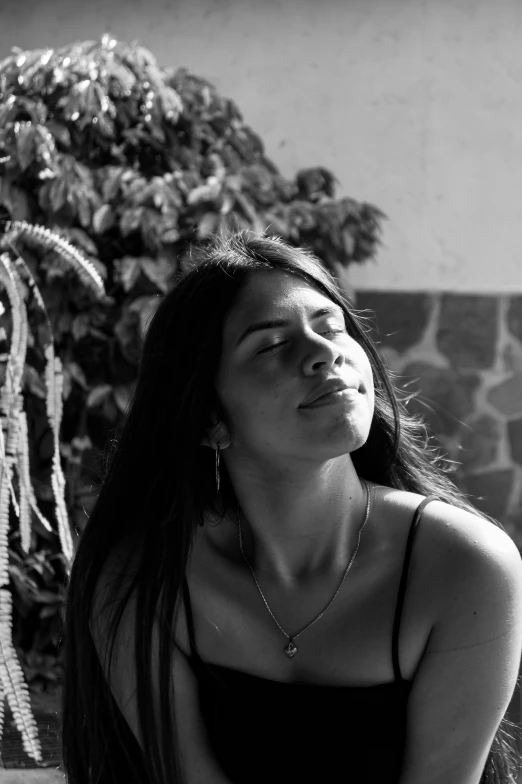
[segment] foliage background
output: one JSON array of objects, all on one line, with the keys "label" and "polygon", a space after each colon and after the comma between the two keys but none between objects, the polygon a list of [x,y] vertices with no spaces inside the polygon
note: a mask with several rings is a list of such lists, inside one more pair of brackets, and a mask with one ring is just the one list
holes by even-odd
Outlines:
[{"label": "foliage background", "polygon": [[[190,242],[239,228],[276,234],[294,244],[309,246],[334,273],[344,266],[365,261],[375,253],[384,215],[375,207],[349,198],[335,199],[335,175],[318,165],[299,172],[293,181],[284,178],[265,155],[261,139],[244,122],[239,109],[210,84],[184,69],[161,69],[152,54],[138,44],[128,45],[105,36],[99,41],[78,42],[57,50],[14,51],[0,66],[0,219],[47,226],[72,243],[90,260],[103,279],[108,297],[96,300],[54,249],[25,234],[12,243],[5,234],[3,248],[22,256],[37,283],[49,315],[57,353],[63,364],[64,408],[60,448],[66,480],[67,507],[72,527],[78,535],[87,518],[103,471],[101,452],[116,435],[134,388],[144,332],[158,302],[190,260]],[[59,648],[65,584],[64,564],[55,530],[50,532],[34,517],[31,553],[23,553],[15,527],[10,536],[10,572],[15,610],[13,637],[32,690],[52,690],[60,680]],[[45,414],[44,347],[46,328],[28,285],[25,292],[31,330],[24,374],[24,404],[29,428],[31,475],[40,508],[48,520],[53,517],[50,477],[53,451],[52,436]],[[12,327],[5,297],[0,291],[0,381],[1,385]]]}]

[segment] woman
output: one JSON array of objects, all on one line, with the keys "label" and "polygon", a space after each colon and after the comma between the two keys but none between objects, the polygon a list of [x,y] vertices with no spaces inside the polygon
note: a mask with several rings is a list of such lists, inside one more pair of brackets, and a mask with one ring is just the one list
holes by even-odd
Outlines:
[{"label": "woman", "polygon": [[65,639],[66,663],[63,724],[64,760],[69,782],[179,782],[209,784],[337,780],[362,784],[476,784],[480,781],[511,781],[509,751],[501,724],[516,683],[522,643],[522,565],[512,540],[466,502],[439,467],[422,427],[399,402],[360,316],[348,308],[330,276],[309,253],[269,238],[238,235],[202,250],[201,258],[162,301],[148,329],[136,392],[94,509],[82,537],[71,573]]}]

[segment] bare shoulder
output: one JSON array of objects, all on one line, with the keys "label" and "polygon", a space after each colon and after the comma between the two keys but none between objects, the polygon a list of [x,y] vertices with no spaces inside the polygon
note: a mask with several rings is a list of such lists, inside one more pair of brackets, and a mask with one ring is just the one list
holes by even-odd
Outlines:
[{"label": "bare shoulder", "polygon": [[[470,644],[502,634],[510,624],[517,623],[516,618],[522,618],[522,558],[513,540],[501,527],[475,513],[434,499],[425,506],[416,534],[409,578],[419,611],[428,613],[434,629],[459,627],[464,644]],[[402,562],[406,536],[416,510],[424,499],[423,495],[382,487],[379,492],[383,514],[381,531],[388,526],[394,531],[394,546]],[[432,633],[431,641],[437,637]]]},{"label": "bare shoulder", "polygon": [[[415,559],[420,582],[425,594],[433,596],[434,624],[429,646],[430,650],[445,650],[454,645],[461,647],[472,646],[510,633],[520,636],[522,612],[522,558],[513,540],[501,527],[473,512],[434,499],[425,507],[415,540]],[[424,498],[415,494],[391,491],[389,502],[403,508],[411,515]]]},{"label": "bare shoulder", "polygon": [[475,573],[481,575],[482,581],[485,577],[522,580],[522,561],[517,547],[509,535],[498,525],[471,510],[466,510],[438,500],[433,500],[425,507],[419,537],[425,548],[430,548],[434,556],[448,567],[455,569],[455,581],[462,575],[469,579]]},{"label": "bare shoulder", "polygon": [[[460,508],[448,503],[433,499],[425,506],[417,533],[415,548],[428,557],[430,562],[441,563],[460,569],[476,565],[480,567],[488,566],[492,571],[513,572],[519,577],[522,561],[518,550],[512,539],[500,526],[489,520],[484,518],[477,512]],[[407,526],[412,519],[415,511],[424,499],[423,495],[382,487],[383,499],[388,511]]]}]

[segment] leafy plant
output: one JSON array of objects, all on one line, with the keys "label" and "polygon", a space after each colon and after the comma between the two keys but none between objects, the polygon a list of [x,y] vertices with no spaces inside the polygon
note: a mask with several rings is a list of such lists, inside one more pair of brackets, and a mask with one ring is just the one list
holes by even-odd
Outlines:
[{"label": "leafy plant", "polygon": [[[244,122],[235,103],[219,95],[211,84],[183,69],[161,69],[150,52],[137,44],[128,45],[105,36],[99,41],[78,42],[56,50],[16,51],[0,64],[0,219],[6,222],[0,240],[0,353],[1,413],[4,433],[0,510],[0,643],[7,646],[11,596],[14,604],[14,643],[30,683],[55,684],[59,667],[59,629],[67,562],[94,500],[100,474],[99,453],[117,430],[133,392],[144,331],[161,298],[190,260],[190,242],[237,228],[279,235],[295,245],[309,246],[331,270],[370,258],[378,245],[383,214],[375,207],[347,198],[335,199],[335,176],[323,167],[311,167],[299,172],[293,181],[284,178],[265,154],[261,140]],[[31,753],[38,753],[31,729],[27,729]],[[5,660],[13,661],[13,647],[5,649]]]},{"label": "leafy plant", "polygon": [[[14,258],[7,250],[18,237],[23,236],[58,254],[100,298],[104,297],[103,284],[91,265],[69,244],[46,229],[24,223],[9,223],[7,233],[0,244],[4,251],[0,256],[0,277],[10,305],[11,325],[9,350],[6,357],[5,378],[0,391],[0,700],[2,708],[0,715],[0,739],[2,734],[4,697],[8,701],[16,726],[21,733],[25,751],[37,761],[41,760],[41,750],[22,668],[13,645],[12,612],[12,589],[16,589],[22,617],[33,603],[48,605],[39,613],[39,619],[43,620],[53,614],[48,608],[63,603],[63,596],[55,590],[48,591],[34,579],[38,573],[44,578],[47,564],[43,550],[34,552],[31,511],[46,531],[53,532],[53,527],[39,509],[31,479],[27,418],[23,406],[23,382],[29,339],[29,327],[24,282],[28,282],[34,293],[34,300],[47,322],[47,338],[43,344],[46,411],[52,436],[53,453],[50,480],[54,503],[54,516],[61,548],[66,566],[70,563],[73,553],[73,545],[65,499],[65,481],[61,465],[59,440],[62,410],[63,373],[60,359],[55,355],[53,336],[45,306],[31,273],[21,258]],[[18,530],[14,531],[10,517],[11,508],[19,520]],[[52,571],[54,582],[57,575]]]}]

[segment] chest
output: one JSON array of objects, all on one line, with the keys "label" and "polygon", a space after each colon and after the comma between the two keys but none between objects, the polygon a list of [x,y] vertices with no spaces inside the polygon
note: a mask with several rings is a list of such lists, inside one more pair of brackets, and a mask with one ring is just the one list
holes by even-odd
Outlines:
[{"label": "chest", "polygon": [[[294,589],[275,585],[261,574],[258,588],[249,570],[240,565],[221,562],[218,555],[204,547],[196,547],[187,575],[198,653],[205,661],[278,681],[367,686],[393,681],[392,634],[394,619],[399,609],[401,617],[400,634],[398,645],[399,659],[403,678],[410,679],[417,668],[431,629],[431,618],[424,600],[422,581],[412,574],[404,606],[397,608],[397,597],[403,561],[396,547],[385,545],[362,554],[347,574],[334,600],[341,579],[330,576],[315,579]],[[184,615],[180,614],[178,633],[183,649],[190,649]],[[290,659],[283,652],[289,641],[287,635],[292,638],[298,652]]]}]

